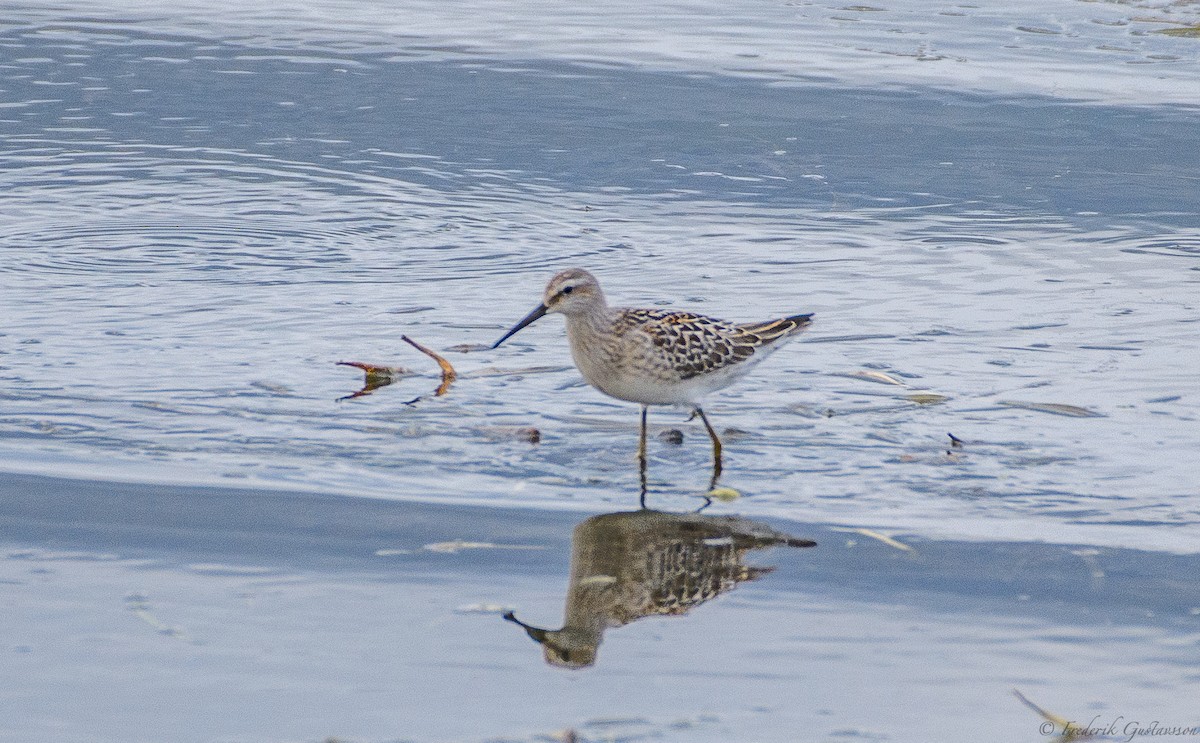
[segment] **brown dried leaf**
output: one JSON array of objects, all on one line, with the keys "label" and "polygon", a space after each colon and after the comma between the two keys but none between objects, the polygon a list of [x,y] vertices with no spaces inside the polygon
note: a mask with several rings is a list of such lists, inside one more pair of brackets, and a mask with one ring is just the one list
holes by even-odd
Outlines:
[{"label": "brown dried leaf", "polygon": [[406,375],[411,374],[410,370],[400,367],[384,366],[352,361],[340,361],[336,364],[354,367],[362,370],[365,376],[363,387],[356,392],[337,399],[342,400],[351,399],[367,395],[377,389],[391,384]]},{"label": "brown dried leaf", "polygon": [[442,372],[442,382],[435,392],[435,396],[440,396],[445,394],[453,382],[457,377],[457,373],[453,367],[446,359],[430,349],[418,343],[405,335],[401,335],[401,339],[423,353],[434,359],[438,364]]}]

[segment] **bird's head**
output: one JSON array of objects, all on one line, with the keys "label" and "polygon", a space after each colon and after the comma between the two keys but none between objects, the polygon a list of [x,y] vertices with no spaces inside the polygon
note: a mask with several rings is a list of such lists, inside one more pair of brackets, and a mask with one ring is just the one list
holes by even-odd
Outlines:
[{"label": "bird's head", "polygon": [[544,292],[542,303],[514,326],[494,344],[493,348],[497,347],[514,334],[549,313],[561,313],[569,316],[583,314],[590,311],[598,304],[602,309],[606,304],[598,282],[594,276],[584,269],[573,268],[559,272],[548,283]]},{"label": "bird's head", "polygon": [[543,301],[547,313],[561,313],[567,315],[585,312],[598,301],[603,302],[603,296],[597,279],[585,269],[571,268],[556,274],[548,283],[544,292]]}]

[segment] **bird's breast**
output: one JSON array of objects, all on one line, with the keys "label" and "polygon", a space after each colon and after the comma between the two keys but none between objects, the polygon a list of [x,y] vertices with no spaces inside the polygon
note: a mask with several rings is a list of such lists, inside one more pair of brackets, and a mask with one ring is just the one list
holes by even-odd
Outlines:
[{"label": "bird's breast", "polygon": [[568,323],[568,335],[573,360],[586,382],[607,395],[618,399],[645,404],[683,404],[693,401],[689,391],[691,385],[680,385],[680,380],[663,362],[660,351],[647,341],[634,334],[616,335],[590,332],[588,327],[573,327]]}]

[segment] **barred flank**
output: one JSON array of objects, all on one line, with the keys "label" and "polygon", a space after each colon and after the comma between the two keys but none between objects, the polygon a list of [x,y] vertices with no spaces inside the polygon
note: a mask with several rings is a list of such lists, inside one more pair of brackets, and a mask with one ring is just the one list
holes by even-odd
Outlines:
[{"label": "barred flank", "polygon": [[641,362],[657,366],[663,374],[686,380],[712,373],[748,360],[760,349],[771,345],[799,331],[811,323],[812,314],[797,315],[760,323],[735,324],[693,313],[654,309],[622,309],[612,325],[613,338],[622,338],[628,333],[636,331],[645,333],[659,353]]}]

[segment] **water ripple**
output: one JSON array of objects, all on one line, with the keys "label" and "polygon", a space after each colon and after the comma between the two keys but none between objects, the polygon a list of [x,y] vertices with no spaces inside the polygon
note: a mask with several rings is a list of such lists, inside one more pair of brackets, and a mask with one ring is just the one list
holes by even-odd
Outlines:
[{"label": "water ripple", "polygon": [[[982,536],[1019,532],[1021,538],[1072,539],[1178,548],[1200,519],[1195,502],[1195,311],[1186,259],[1194,259],[1194,121],[1174,107],[1090,107],[939,92],[910,77],[907,90],[881,91],[856,72],[887,55],[888,74],[917,65],[971,78],[972,55],[922,45],[910,11],[817,10],[804,22],[767,22],[727,8],[750,50],[683,18],[671,51],[642,6],[595,6],[549,33],[545,47],[512,51],[513,20],[431,4],[414,6],[410,36],[357,20],[378,14],[331,14],[329,27],[256,5],[120,19],[100,3],[91,17],[31,9],[4,31],[7,100],[0,107],[0,376],[0,466],[210,483],[231,480],[369,495],[589,507],[630,501],[636,412],[581,385],[554,317],[531,327],[501,350],[453,357],[462,375],[447,397],[429,398],[441,375],[398,338],[403,332],[436,349],[488,344],[536,303],[549,272],[576,263],[596,270],[615,304],[686,307],[739,321],[815,311],[815,329],[706,407],[729,434],[728,477],[751,511],[853,523],[880,517],[895,526]],[[1064,95],[1079,93],[1077,45],[1129,32],[1049,20],[1043,7],[1005,10],[1055,34],[1015,34],[1012,15],[989,16],[1014,51],[970,50],[982,60],[1059,59]],[[684,445],[651,444],[653,486],[669,506],[689,507],[707,478],[704,434],[680,414],[655,410],[652,425],[683,430]],[[343,359],[408,366],[415,374],[368,397],[337,403],[361,383]],[[1149,95],[1177,82],[1103,68],[1095,98]],[[516,427],[541,431],[537,446],[502,434]],[[1158,528],[1121,527],[1136,511]],[[947,431],[967,443],[948,454]],[[1045,415],[1078,408],[1098,417]],[[826,84],[790,86],[826,73]]]},{"label": "water ripple", "polygon": [[[107,145],[99,142],[94,152],[69,151],[44,144],[36,149],[25,148],[0,157],[8,166],[2,179],[12,219],[0,232],[0,245],[11,255],[0,271],[35,276],[42,274],[87,274],[97,270],[182,276],[176,272],[266,270],[252,280],[258,283],[285,272],[292,281],[304,280],[292,274],[321,271],[320,281],[377,280],[386,271],[404,271],[408,279],[443,277],[466,270],[465,261],[477,274],[516,273],[568,260],[584,261],[607,247],[578,245],[579,231],[562,236],[562,224],[529,214],[520,202],[531,198],[520,186],[448,193],[398,179],[233,151]],[[482,238],[507,234],[537,242],[557,236],[573,239],[532,255],[530,250],[479,249]],[[538,200],[548,201],[546,189],[539,189]],[[493,172],[490,183],[503,176]]]}]

